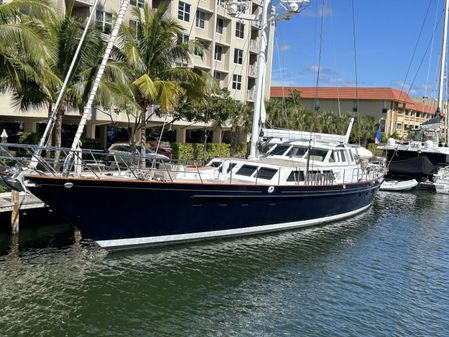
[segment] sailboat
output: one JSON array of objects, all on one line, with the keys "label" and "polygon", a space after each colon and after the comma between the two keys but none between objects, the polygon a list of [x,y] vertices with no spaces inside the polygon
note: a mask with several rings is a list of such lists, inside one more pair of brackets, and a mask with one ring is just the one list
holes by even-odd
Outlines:
[{"label": "sailboat", "polygon": [[402,180],[415,179],[421,182],[432,181],[439,168],[449,166],[449,148],[447,144],[449,138],[448,117],[445,118],[446,140],[445,147],[440,142],[440,123],[444,109],[443,97],[445,78],[446,62],[449,1],[445,0],[444,11],[444,21],[443,28],[438,91],[438,104],[434,117],[420,125],[421,136],[425,132],[434,134],[434,140],[398,142],[392,138],[388,139],[387,144],[378,148],[385,151],[388,164],[389,162],[387,178]]},{"label": "sailboat", "polygon": [[[38,170],[39,165],[31,170],[25,170],[18,180],[25,189],[39,198],[79,228],[83,236],[94,240],[102,247],[109,249],[127,249],[144,246],[181,243],[191,241],[278,231],[316,225],[353,216],[369,208],[384,178],[385,170],[383,163],[368,163],[358,160],[348,143],[351,125],[345,135],[316,134],[300,132],[272,147],[268,153],[261,155],[258,150],[261,137],[261,112],[263,108],[263,95],[266,43],[269,24],[273,17],[270,0],[264,0],[261,20],[262,40],[259,53],[259,71],[250,155],[248,159],[216,158],[203,167],[162,163],[143,169],[129,165],[117,170],[120,165],[111,165],[115,169],[108,171],[102,154],[79,150],[76,136],[66,160],[63,173]],[[290,12],[283,16],[290,18],[303,1],[293,1],[288,7]],[[79,135],[85,122],[83,115],[77,135]],[[238,16],[238,1],[236,6],[229,6]],[[116,163],[121,158],[113,158]],[[86,160],[86,155],[93,160]]]}]

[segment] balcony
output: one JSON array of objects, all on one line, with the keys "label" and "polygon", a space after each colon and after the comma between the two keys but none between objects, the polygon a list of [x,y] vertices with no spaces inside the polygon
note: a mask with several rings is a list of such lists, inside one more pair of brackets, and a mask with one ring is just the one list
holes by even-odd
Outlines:
[{"label": "balcony", "polygon": [[95,1],[96,0],[75,0],[75,5],[76,5],[93,6]]},{"label": "balcony", "polygon": [[257,77],[257,71],[258,71],[257,67],[257,63],[253,64],[251,64],[249,65],[248,76],[253,77]]},{"label": "balcony", "polygon": [[254,89],[249,89],[247,92],[247,101],[249,101],[254,102],[255,98],[255,89],[253,88]]},{"label": "balcony", "polygon": [[250,40],[250,52],[257,53],[259,52],[259,44],[257,40],[252,40],[254,39]]}]

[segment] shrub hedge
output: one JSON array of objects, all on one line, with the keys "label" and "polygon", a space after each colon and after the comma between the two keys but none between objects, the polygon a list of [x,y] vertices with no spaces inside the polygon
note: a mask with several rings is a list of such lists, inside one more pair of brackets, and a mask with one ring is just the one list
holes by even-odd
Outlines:
[{"label": "shrub hedge", "polygon": [[[204,160],[204,144],[194,143],[171,143],[173,159],[180,160],[192,161],[197,160]],[[226,144],[208,143],[206,149],[206,161],[215,157],[231,157],[231,148],[230,144]],[[237,156],[244,157],[246,153],[246,144],[238,144],[237,149]]]}]

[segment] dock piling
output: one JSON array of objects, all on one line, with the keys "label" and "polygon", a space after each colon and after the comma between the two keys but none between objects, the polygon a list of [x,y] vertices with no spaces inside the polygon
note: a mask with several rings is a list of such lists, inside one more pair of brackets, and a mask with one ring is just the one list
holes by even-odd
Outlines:
[{"label": "dock piling", "polygon": [[12,234],[17,234],[19,233],[19,229],[20,209],[20,192],[18,191],[11,191],[11,199],[12,203],[11,220]]}]

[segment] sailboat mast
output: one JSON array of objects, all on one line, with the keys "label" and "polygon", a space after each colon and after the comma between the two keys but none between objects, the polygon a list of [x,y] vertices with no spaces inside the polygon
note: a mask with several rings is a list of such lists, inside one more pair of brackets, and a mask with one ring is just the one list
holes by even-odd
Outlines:
[{"label": "sailboat mast", "polygon": [[257,146],[259,139],[261,124],[261,117],[263,105],[264,93],[264,86],[266,67],[266,56],[269,24],[268,19],[268,11],[271,6],[271,0],[264,0],[263,4],[263,8],[260,20],[261,34],[260,45],[258,57],[258,70],[256,88],[256,94],[254,108],[253,120],[251,138],[249,159],[253,159],[257,158]]},{"label": "sailboat mast", "polygon": [[110,56],[122,22],[125,16],[127,8],[131,0],[122,0],[119,12],[117,16],[115,24],[112,31],[96,76],[89,94],[88,100],[84,108],[79,125],[72,143],[71,150],[64,162],[64,174],[67,174],[72,167],[74,158],[74,153],[78,150],[81,137],[88,118],[92,110],[94,99],[104,73],[108,61]]},{"label": "sailboat mast", "polygon": [[[442,113],[444,108],[443,101],[443,93],[445,74],[446,57],[447,41],[448,20],[449,6],[449,0],[445,0],[444,15],[443,33],[442,40],[442,48],[440,64],[439,84],[438,91],[438,101],[437,112]],[[449,131],[448,130],[448,119],[445,115],[446,139],[446,143],[447,143]]]}]

